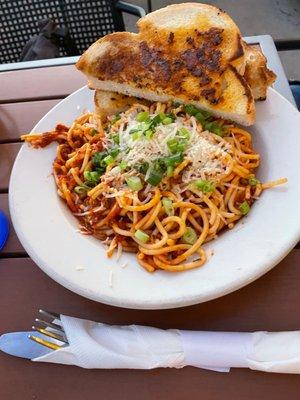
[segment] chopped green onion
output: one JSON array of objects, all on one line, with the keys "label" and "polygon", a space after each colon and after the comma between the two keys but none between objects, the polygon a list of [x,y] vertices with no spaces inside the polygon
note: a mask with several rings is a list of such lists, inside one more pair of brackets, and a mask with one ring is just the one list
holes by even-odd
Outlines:
[{"label": "chopped green onion", "polygon": [[95,171],[84,171],[84,178],[87,183],[90,184],[96,185],[98,183],[100,176],[99,172]]},{"label": "chopped green onion", "polygon": [[119,165],[119,166],[121,170],[122,171],[126,169],[127,165],[127,163],[123,160],[122,160]]},{"label": "chopped green onion", "polygon": [[148,162],[144,162],[144,163],[136,165],[135,168],[137,171],[144,175],[146,174],[149,167],[149,166]]},{"label": "chopped green onion", "polygon": [[106,156],[103,160],[106,165],[112,165],[110,164],[114,163],[115,159],[112,155],[107,155],[109,156]]},{"label": "chopped green onion", "polygon": [[213,121],[214,122],[209,122],[205,123],[204,129],[216,134],[222,137],[224,134],[224,130],[218,123]]},{"label": "chopped green onion", "polygon": [[166,117],[171,118],[173,122],[177,119],[176,118],[175,114],[173,114],[172,112],[168,114],[166,114]]},{"label": "chopped green onion", "polygon": [[182,136],[185,139],[189,140],[190,138],[190,132],[187,128],[183,127],[179,129],[179,133],[181,137]]},{"label": "chopped green onion", "polygon": [[104,167],[96,167],[95,171],[98,173],[99,177],[104,174],[106,170],[106,166],[102,166]]},{"label": "chopped green onion", "polygon": [[118,114],[115,114],[112,118],[111,120],[112,124],[113,124],[118,121],[119,121],[120,118],[121,120],[121,116],[118,112]]},{"label": "chopped green onion", "polygon": [[89,188],[88,186],[83,184],[83,185],[76,186],[74,189],[75,193],[79,195],[85,195],[88,193],[86,192],[90,190],[90,186]]},{"label": "chopped green onion", "polygon": [[171,199],[167,197],[163,197],[162,202],[164,209],[166,213],[166,214],[170,216],[174,214],[174,212],[173,203]]},{"label": "chopped green onion", "polygon": [[146,132],[145,130],[145,135],[147,139],[151,139],[154,133],[154,131],[150,129],[149,128]]},{"label": "chopped green onion", "polygon": [[199,109],[195,106],[191,104],[189,104],[184,106],[184,111],[188,114],[195,117],[201,124],[204,124],[207,119],[211,117],[211,115],[209,112],[202,110]]},{"label": "chopped green onion", "polygon": [[94,154],[92,158],[92,162],[95,167],[100,167],[106,166],[103,163],[103,159],[109,154],[105,151],[101,152],[98,152]]},{"label": "chopped green onion", "polygon": [[243,215],[249,214],[247,213],[250,211],[250,207],[247,201],[244,201],[244,202],[240,204],[239,209]]},{"label": "chopped green onion", "polygon": [[142,130],[139,128],[134,128],[130,130],[129,133],[131,135],[136,132],[140,132]]},{"label": "chopped green onion", "polygon": [[173,119],[169,117],[165,117],[162,121],[163,126],[164,125],[168,125],[172,123],[173,121]]},{"label": "chopped green onion", "polygon": [[167,176],[170,177],[172,176],[174,171],[174,167],[172,166],[168,166],[167,169]]},{"label": "chopped green onion", "polygon": [[171,140],[167,141],[167,145],[169,150],[172,154],[183,152],[185,151],[188,143],[186,138],[178,138],[174,137],[176,138],[170,139]]},{"label": "chopped green onion", "polygon": [[118,145],[120,144],[120,139],[119,134],[114,134],[109,137],[113,140],[113,142]]},{"label": "chopped green onion", "polygon": [[192,245],[193,244],[197,241],[197,235],[196,231],[192,228],[191,227],[187,227],[182,237],[182,240],[184,243]]},{"label": "chopped green onion", "polygon": [[180,140],[180,141],[177,147],[177,151],[178,153],[183,152],[186,150],[187,145],[187,141],[185,140]]},{"label": "chopped green onion", "polygon": [[153,165],[153,169],[162,174],[166,173],[167,167],[165,163],[165,159],[166,158],[162,157],[155,160],[154,159]]},{"label": "chopped green onion", "polygon": [[143,185],[140,178],[136,176],[125,177],[127,184],[131,190],[136,191],[138,191],[142,189],[143,187]]},{"label": "chopped green onion", "polygon": [[257,178],[254,177],[256,176],[251,176],[250,178],[249,176],[248,182],[250,186],[255,186],[261,183]]},{"label": "chopped green onion", "polygon": [[112,156],[114,158],[116,158],[120,152],[120,149],[116,147],[113,148],[108,151],[108,154]]},{"label": "chopped green onion", "polygon": [[99,133],[98,132],[95,128],[94,129],[93,127],[90,131],[90,134],[93,136]]},{"label": "chopped green onion", "polygon": [[145,122],[149,120],[149,113],[145,111],[143,112],[141,112],[137,114],[136,119],[139,122]]},{"label": "chopped green onion", "polygon": [[112,117],[111,122],[113,124],[119,120],[121,119],[121,117],[119,113],[116,114]]},{"label": "chopped green onion", "polygon": [[206,122],[205,118],[202,113],[198,112],[195,116],[195,118],[196,118],[198,122],[200,122],[202,126],[204,126]]},{"label": "chopped green onion", "polygon": [[184,106],[184,111],[188,114],[192,116],[195,116],[198,112],[199,114],[199,109],[195,106],[192,104],[188,104]]},{"label": "chopped green onion", "polygon": [[148,234],[141,230],[137,230],[134,235],[135,237],[135,238],[144,243],[147,243],[149,241],[150,237]]},{"label": "chopped green onion", "polygon": [[149,168],[145,177],[145,181],[151,185],[152,186],[157,186],[161,181],[163,177],[163,174],[159,171],[152,168]]},{"label": "chopped green onion", "polygon": [[139,140],[142,136],[143,132],[142,134],[142,131],[134,131],[136,132],[132,133],[132,138],[134,141]]},{"label": "chopped green onion", "polygon": [[167,143],[168,148],[171,153],[173,154],[177,152],[178,144],[179,144],[179,140],[175,138],[168,140]]},{"label": "chopped green onion", "polygon": [[212,192],[215,190],[215,186],[214,183],[209,181],[200,179],[200,180],[195,181],[195,184],[196,188],[200,190],[205,194]]},{"label": "chopped green onion", "polygon": [[161,121],[161,115],[159,114],[155,116],[154,116],[151,121],[150,124],[149,128],[150,127],[152,128],[157,126]]},{"label": "chopped green onion", "polygon": [[176,154],[175,154],[168,157],[165,157],[162,159],[166,166],[172,166],[172,167],[180,163],[183,159],[183,155],[180,153]]}]

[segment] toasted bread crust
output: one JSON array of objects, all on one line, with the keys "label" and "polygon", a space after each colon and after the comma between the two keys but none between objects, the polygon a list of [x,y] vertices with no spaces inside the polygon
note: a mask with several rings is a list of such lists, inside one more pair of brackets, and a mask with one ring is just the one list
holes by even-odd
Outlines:
[{"label": "toasted bread crust", "polygon": [[248,125],[254,122],[255,116],[255,109],[252,93],[247,83],[238,72],[244,69],[244,48],[239,30],[228,15],[212,6],[208,6],[197,3],[186,3],[179,5],[173,5],[157,11],[141,19],[138,24],[141,33],[135,34],[125,32],[115,33],[108,35],[94,43],[81,57],[77,64],[77,68],[85,73],[89,78],[91,87],[106,90],[119,90],[124,93],[139,97],[144,97],[148,99],[178,99],[184,102],[191,102],[207,110],[229,118]]},{"label": "toasted bread crust", "polygon": [[259,49],[249,45],[245,44],[245,55],[246,63],[244,77],[249,85],[255,100],[266,100],[267,90],[268,86],[272,85],[276,78],[276,74],[272,71],[267,68],[267,62],[266,58]]},{"label": "toasted bread crust", "polygon": [[[196,101],[203,99],[213,105],[222,104],[222,75],[226,67],[222,64],[220,51],[218,47],[222,42],[222,30],[214,27],[202,33],[195,32],[194,38],[188,37],[186,41],[186,46],[184,50],[178,53],[172,51],[172,47],[156,49],[145,41],[140,41],[137,35],[132,35],[128,33],[114,33],[96,42],[100,45],[104,43],[109,43],[103,56],[96,59],[91,64],[88,60],[86,53],[82,56],[77,64],[77,68],[102,80],[115,80],[119,83],[126,83],[152,90],[165,91],[169,94],[175,96],[182,95]],[[177,40],[174,33],[173,41]]]}]

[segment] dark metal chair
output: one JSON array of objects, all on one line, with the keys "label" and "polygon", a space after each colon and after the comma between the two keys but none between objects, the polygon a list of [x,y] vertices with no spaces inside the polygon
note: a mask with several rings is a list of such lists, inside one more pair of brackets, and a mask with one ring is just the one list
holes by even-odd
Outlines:
[{"label": "dark metal chair", "polygon": [[38,28],[37,21],[44,19],[53,19],[58,25],[67,27],[71,38],[74,45],[71,49],[61,46],[60,51],[60,56],[69,56],[81,54],[88,46],[100,37],[115,31],[121,31],[125,30],[124,22],[122,14],[124,12],[141,17],[145,15],[144,8],[122,1],[110,0],[15,0],[13,1],[1,1],[0,8],[0,40],[1,44],[0,63],[9,63],[19,61],[21,52],[26,42],[34,35],[38,33]]}]

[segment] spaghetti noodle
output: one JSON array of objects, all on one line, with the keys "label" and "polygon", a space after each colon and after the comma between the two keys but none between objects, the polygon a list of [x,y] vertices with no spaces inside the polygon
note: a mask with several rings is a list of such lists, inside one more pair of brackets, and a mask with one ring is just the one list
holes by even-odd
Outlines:
[{"label": "spaghetti noodle", "polygon": [[259,166],[260,156],[253,149],[251,136],[247,131],[198,109],[191,105],[181,105],[169,103],[153,103],[148,106],[136,103],[123,113],[108,117],[104,123],[93,113],[86,113],[74,121],[70,128],[59,123],[54,131],[41,134],[22,135],[22,139],[36,147],[44,147],[54,141],[58,142],[53,168],[53,173],[59,194],[79,221],[82,233],[96,236],[108,246],[107,254],[110,258],[115,251],[119,259],[121,251],[134,252],[140,265],[150,272],[160,269],[171,271],[182,271],[202,266],[206,260],[203,244],[215,239],[224,228],[234,228],[235,223],[248,213],[253,203],[260,195],[263,190],[286,182],[286,178],[263,184],[255,176],[254,171]]}]

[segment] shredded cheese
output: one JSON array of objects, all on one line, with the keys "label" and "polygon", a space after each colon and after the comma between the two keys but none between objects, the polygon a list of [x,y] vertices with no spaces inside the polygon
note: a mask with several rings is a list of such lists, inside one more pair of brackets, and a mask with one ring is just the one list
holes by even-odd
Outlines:
[{"label": "shredded cheese", "polygon": [[[189,158],[191,162],[184,170],[182,177],[183,183],[189,183],[193,180],[198,179],[210,179],[214,180],[228,171],[228,166],[225,160],[231,148],[230,144],[223,140],[216,140],[211,133],[207,131],[203,132],[200,123],[199,125],[193,116],[189,119],[181,117],[177,117],[175,121],[167,125],[160,124],[156,126],[153,135],[150,139],[143,135],[134,141],[134,135],[130,132],[141,125],[136,119],[136,111],[126,116],[125,123],[120,124],[118,131],[119,135],[119,147],[120,151],[116,161],[118,164],[122,159],[130,169],[137,165],[146,161],[150,164],[158,158],[170,156],[170,151],[168,145],[168,141],[177,137],[180,128],[187,128],[190,134],[185,150],[183,154],[185,158]],[[119,178],[124,174],[117,165],[106,173],[103,179],[112,180]],[[110,141],[107,136],[106,147],[111,145]],[[151,118],[156,116],[152,113]],[[127,170],[126,174],[131,173]]]}]

